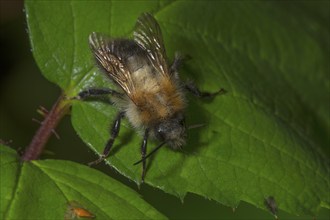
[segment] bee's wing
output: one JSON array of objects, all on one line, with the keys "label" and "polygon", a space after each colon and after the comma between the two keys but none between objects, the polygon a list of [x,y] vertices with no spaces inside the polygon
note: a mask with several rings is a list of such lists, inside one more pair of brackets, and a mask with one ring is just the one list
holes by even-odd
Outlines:
[{"label": "bee's wing", "polygon": [[115,42],[106,36],[93,32],[89,37],[89,43],[95,57],[99,63],[104,69],[109,77],[119,84],[121,88],[122,88],[130,98],[134,92],[134,86],[133,82],[131,78],[131,73],[122,61],[121,57],[117,57],[114,52],[114,44]]},{"label": "bee's wing", "polygon": [[160,26],[152,15],[148,13],[143,13],[138,19],[135,26],[134,33],[134,41],[143,49],[147,52],[150,61],[155,69],[159,72],[165,76],[169,76],[170,73],[168,69],[167,59],[161,31]]}]

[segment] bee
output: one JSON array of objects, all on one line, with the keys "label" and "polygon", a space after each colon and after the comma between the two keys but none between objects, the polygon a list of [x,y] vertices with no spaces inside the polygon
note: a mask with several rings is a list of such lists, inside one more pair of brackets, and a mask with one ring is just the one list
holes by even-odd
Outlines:
[{"label": "bee", "polygon": [[[109,156],[109,153],[119,132],[122,118],[127,118],[131,125],[141,133],[143,137],[141,148],[141,160],[134,164],[142,163],[142,182],[144,181],[146,170],[146,159],[152,154],[166,144],[170,146],[174,150],[182,148],[186,141],[186,130],[184,113],[187,103],[185,96],[185,89],[198,97],[211,97],[225,92],[224,88],[214,93],[202,92],[191,82],[185,83],[179,79],[178,69],[184,58],[176,53],[173,63],[170,66],[167,58],[160,26],[152,15],[148,13],[143,13],[137,20],[134,31],[133,39],[113,39],[102,34],[92,32],[89,37],[89,44],[94,55],[98,66],[113,83],[117,86],[117,90],[109,89],[90,88],[79,93],[76,99],[84,99],[92,96],[107,95],[111,95],[113,104],[118,108],[119,112],[112,126],[110,139],[108,141],[100,158],[89,165],[95,164],[100,162]],[[152,151],[147,156],[147,143],[149,138],[159,140],[160,144]]]}]

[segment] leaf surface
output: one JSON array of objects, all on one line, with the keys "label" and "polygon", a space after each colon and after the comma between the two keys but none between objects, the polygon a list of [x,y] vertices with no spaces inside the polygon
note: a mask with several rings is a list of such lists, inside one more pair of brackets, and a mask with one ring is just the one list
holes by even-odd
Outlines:
[{"label": "leaf surface", "polygon": [[1,204],[1,219],[63,219],[67,216],[72,216],[70,209],[73,202],[78,208],[82,208],[88,211],[98,219],[165,219],[165,217],[144,201],[140,197],[137,193],[120,183],[100,172],[79,164],[67,161],[54,160],[50,160],[27,162],[20,162],[15,151],[5,146],[0,146],[1,192],[0,198]]}]

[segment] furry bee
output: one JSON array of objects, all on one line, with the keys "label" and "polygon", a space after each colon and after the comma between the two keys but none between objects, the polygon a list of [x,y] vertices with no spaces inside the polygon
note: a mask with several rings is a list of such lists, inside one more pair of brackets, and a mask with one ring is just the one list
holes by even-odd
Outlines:
[{"label": "furry bee", "polygon": [[[112,101],[119,111],[111,130],[111,136],[107,143],[102,155],[98,160],[91,163],[92,164],[98,163],[108,157],[111,148],[119,132],[122,118],[126,117],[132,126],[142,133],[143,139],[141,146],[142,159],[134,164],[142,163],[142,181],[144,181],[146,170],[146,158],[165,144],[169,145],[174,149],[179,149],[185,144],[186,136],[186,128],[185,124],[184,111],[187,105],[184,90],[187,90],[199,97],[210,97],[225,92],[222,88],[214,93],[202,92],[191,82],[185,83],[180,80],[178,72],[178,68],[184,59],[176,54],[175,58],[171,66],[168,63],[160,26],[152,15],[148,13],[143,13],[138,19],[135,26],[133,39],[115,39],[93,32],[89,37],[89,43],[97,63],[100,68],[117,87],[117,90],[92,88],[79,93],[76,99],[84,99],[91,96],[108,95],[112,95]],[[160,145],[147,155],[147,142],[149,137],[161,141]]]}]

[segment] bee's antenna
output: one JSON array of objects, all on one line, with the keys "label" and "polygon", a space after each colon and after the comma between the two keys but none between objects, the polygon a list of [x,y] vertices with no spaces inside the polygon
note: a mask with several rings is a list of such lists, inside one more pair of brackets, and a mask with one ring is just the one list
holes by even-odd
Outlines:
[{"label": "bee's antenna", "polygon": [[202,123],[204,124],[196,124],[188,126],[187,129],[193,129],[205,126],[207,124]]},{"label": "bee's antenna", "polygon": [[149,157],[163,146],[166,142],[163,142],[154,149],[145,157],[138,161],[133,164],[134,165],[136,165],[144,161]]}]

